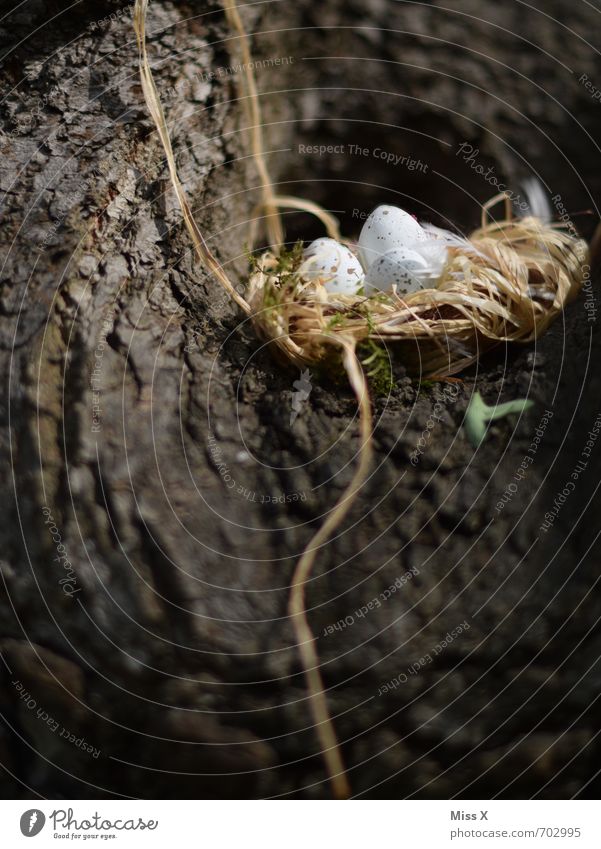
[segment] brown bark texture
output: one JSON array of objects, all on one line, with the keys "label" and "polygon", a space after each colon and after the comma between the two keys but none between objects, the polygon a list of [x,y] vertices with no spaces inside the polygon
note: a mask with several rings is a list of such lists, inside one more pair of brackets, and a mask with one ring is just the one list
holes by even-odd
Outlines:
[{"label": "brown bark texture", "polygon": [[[295,420],[299,374],[280,363],[195,259],[168,178],[163,151],[142,100],[130,4],[27,0],[2,18],[0,366],[3,382],[0,429],[2,520],[0,528],[0,790],[9,797],[326,797],[329,793],[286,606],[291,573],[301,552],[352,475],[358,443],[356,405],[348,386],[313,372]],[[601,382],[596,280],[534,346],[499,348],[454,383],[411,381],[396,360],[391,396],[375,398],[375,467],[343,526],[321,552],[305,594],[331,709],[354,794],[361,797],[588,797],[599,792],[600,595],[598,558]],[[366,212],[379,202],[396,203],[443,226],[477,227],[481,202],[533,172],[546,184],[557,216],[567,214],[587,237],[598,219],[601,15],[594,3],[556,1],[436,0],[422,3],[385,0],[302,0],[241,7],[257,66],[268,160],[278,192],[313,199],[335,212],[348,235],[356,235]],[[200,226],[229,273],[244,280],[247,230],[257,198],[258,177],[248,153],[245,110],[238,97],[239,58],[219,4],[157,2],[149,10],[149,51],[181,174]],[[475,388],[489,404],[528,396],[535,405],[518,420],[501,419],[476,451],[464,437],[462,418]],[[314,222],[297,213],[284,216],[289,240],[322,235]]]}]

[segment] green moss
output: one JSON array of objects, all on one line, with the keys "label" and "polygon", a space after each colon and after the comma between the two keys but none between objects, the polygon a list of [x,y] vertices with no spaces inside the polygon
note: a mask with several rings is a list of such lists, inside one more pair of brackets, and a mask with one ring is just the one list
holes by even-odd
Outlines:
[{"label": "green moss", "polygon": [[[290,282],[291,277],[301,264],[303,251],[303,242],[299,240],[290,249],[282,248],[276,259],[276,266],[272,273],[278,278],[278,285],[283,286]],[[249,267],[249,275],[254,273],[259,270],[261,253],[255,253],[245,244],[244,251]]]},{"label": "green moss", "polygon": [[287,276],[296,271],[300,265],[304,249],[303,242],[299,240],[295,243],[291,249],[282,248],[278,257],[275,272],[278,276],[283,277]]},{"label": "green moss", "polygon": [[246,242],[243,247],[243,250],[248,263],[249,271],[249,276],[255,273],[259,270],[259,255],[253,252]]},{"label": "green moss", "polygon": [[344,323],[344,317],[342,313],[335,313],[328,321],[326,325],[327,329],[332,329],[337,327],[341,327]]},{"label": "green moss", "polygon": [[364,368],[367,377],[373,392],[376,396],[387,395],[392,390],[394,383],[391,362],[387,349],[370,338],[357,345],[357,355]]}]

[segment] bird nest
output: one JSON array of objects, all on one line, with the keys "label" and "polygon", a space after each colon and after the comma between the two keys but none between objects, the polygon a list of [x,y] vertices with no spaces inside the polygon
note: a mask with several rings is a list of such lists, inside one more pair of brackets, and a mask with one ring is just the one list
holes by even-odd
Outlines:
[{"label": "bird nest", "polygon": [[254,263],[246,295],[253,321],[262,336],[275,342],[285,357],[300,367],[315,365],[327,355],[328,343],[343,337],[354,345],[367,340],[390,346],[409,372],[424,377],[452,375],[475,362],[483,353],[504,342],[532,342],[540,336],[582,286],[588,246],[562,226],[545,222],[535,217],[513,218],[508,201],[504,220],[486,223],[489,208],[503,196],[497,197],[484,206],[482,224],[463,245],[448,248],[448,259],[433,287],[402,295],[394,289],[368,297],[328,293],[319,280],[303,278],[303,256],[299,250],[287,256],[287,262],[270,250],[263,253]]}]

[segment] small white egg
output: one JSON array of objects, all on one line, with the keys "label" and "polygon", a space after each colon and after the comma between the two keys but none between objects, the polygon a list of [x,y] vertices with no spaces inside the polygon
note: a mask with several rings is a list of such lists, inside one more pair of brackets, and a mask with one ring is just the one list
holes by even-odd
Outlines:
[{"label": "small white egg", "polygon": [[398,207],[387,205],[380,205],[369,215],[362,228],[358,243],[360,256],[365,269],[369,269],[371,265],[377,258],[393,248],[410,247],[427,238],[426,234],[418,222],[408,213]]},{"label": "small white egg", "polygon": [[428,268],[428,261],[416,251],[405,248],[394,248],[375,260],[370,267],[365,278],[365,291],[368,296],[377,291],[389,291],[395,283],[399,294],[406,294],[418,291],[423,287],[420,281],[420,270],[424,275]]},{"label": "small white egg", "polygon": [[323,237],[311,243],[305,250],[303,256],[303,261],[300,271],[305,280],[320,280],[327,292],[338,294],[354,295],[363,283],[364,271],[357,257],[344,245],[331,238]]}]

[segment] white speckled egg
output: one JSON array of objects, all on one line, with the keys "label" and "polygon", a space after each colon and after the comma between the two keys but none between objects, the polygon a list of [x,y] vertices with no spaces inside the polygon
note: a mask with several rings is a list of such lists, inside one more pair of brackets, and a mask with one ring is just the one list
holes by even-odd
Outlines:
[{"label": "white speckled egg", "polygon": [[418,222],[409,214],[398,207],[387,205],[379,205],[369,216],[365,222],[358,241],[359,253],[364,267],[366,271],[377,258],[393,248],[408,247],[427,238],[426,234]]},{"label": "white speckled egg", "polygon": [[333,239],[324,237],[313,241],[305,250],[303,255],[304,259],[300,270],[303,277],[307,280],[320,280],[329,293],[352,295],[356,294],[359,287],[363,285],[364,271],[357,257],[351,252],[349,248]]},{"label": "white speckled egg", "polygon": [[427,274],[428,266],[428,261],[416,251],[405,248],[394,248],[375,260],[370,267],[365,278],[365,291],[368,296],[377,291],[389,291],[395,283],[399,294],[407,294],[424,288],[421,283],[419,273]]}]

